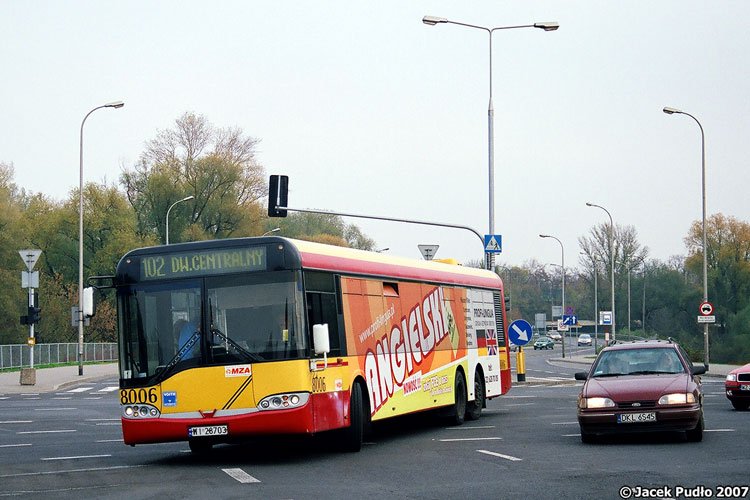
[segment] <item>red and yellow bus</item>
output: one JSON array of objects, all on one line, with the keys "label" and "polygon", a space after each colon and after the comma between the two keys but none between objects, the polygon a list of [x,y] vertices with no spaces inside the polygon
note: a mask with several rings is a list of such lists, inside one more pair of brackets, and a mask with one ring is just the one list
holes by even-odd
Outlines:
[{"label": "red and yellow bus", "polygon": [[117,291],[119,344],[120,396],[123,437],[127,445],[188,440],[192,451],[203,451],[216,444],[262,434],[310,434],[339,429],[345,449],[358,450],[370,421],[441,407],[457,425],[479,417],[487,400],[508,392],[511,380],[502,280],[492,272],[443,263],[408,259],[375,253],[271,236],[196,242],[132,250],[120,260],[113,283]]}]

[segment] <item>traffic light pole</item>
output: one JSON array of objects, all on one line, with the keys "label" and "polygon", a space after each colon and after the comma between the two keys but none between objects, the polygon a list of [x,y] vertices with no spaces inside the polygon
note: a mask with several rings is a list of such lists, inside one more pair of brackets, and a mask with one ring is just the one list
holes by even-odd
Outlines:
[{"label": "traffic light pole", "polygon": [[[34,322],[32,321],[29,326],[29,341],[28,341],[30,348],[30,367],[33,371],[34,367],[34,330]],[[37,306],[34,302],[34,289],[31,287],[29,287],[29,311],[33,311],[31,309]]]}]

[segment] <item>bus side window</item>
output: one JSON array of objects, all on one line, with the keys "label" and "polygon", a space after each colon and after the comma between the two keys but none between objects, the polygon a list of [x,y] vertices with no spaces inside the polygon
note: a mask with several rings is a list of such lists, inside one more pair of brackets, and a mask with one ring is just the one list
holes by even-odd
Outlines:
[{"label": "bus side window", "polygon": [[329,293],[311,292],[307,292],[308,322],[312,331],[312,325],[327,323],[329,331],[330,349],[330,356],[341,356],[341,351],[338,323],[338,316],[336,310],[336,306],[335,295]]},{"label": "bus side window", "polygon": [[[326,323],[328,324],[331,356],[342,356],[346,355],[343,321],[343,312],[340,302],[340,285],[336,276],[330,273],[306,271],[304,277],[306,294],[308,327],[312,336],[312,325]],[[309,342],[312,344],[312,337]]]}]

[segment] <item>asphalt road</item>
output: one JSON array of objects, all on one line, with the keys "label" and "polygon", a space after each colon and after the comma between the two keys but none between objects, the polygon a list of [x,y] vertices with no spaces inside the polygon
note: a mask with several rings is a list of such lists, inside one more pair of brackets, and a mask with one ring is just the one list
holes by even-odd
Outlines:
[{"label": "asphalt road", "polygon": [[702,443],[688,443],[679,433],[613,438],[589,446],[580,443],[574,402],[581,385],[568,381],[580,367],[548,363],[559,351],[526,351],[528,376],[544,376],[552,380],[515,386],[508,395],[490,401],[481,419],[453,428],[434,415],[419,415],[374,426],[374,434],[357,454],[338,452],[331,436],[258,440],[242,444],[217,446],[210,456],[191,455],[185,442],[131,447],[122,445],[116,379],[70,388],[60,393],[11,395],[0,398],[0,497],[31,498],[227,498],[306,499],[355,498],[462,499],[619,498],[620,487],[673,488],[647,498],[676,498],[675,487],[712,487],[713,498],[718,498],[717,486],[749,486],[750,412],[735,412],[724,396],[721,379],[704,379],[706,432]]}]

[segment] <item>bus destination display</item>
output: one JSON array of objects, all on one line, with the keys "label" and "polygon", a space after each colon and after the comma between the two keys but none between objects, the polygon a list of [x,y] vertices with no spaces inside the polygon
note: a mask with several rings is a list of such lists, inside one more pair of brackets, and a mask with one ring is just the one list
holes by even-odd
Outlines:
[{"label": "bus destination display", "polygon": [[265,247],[261,247],[217,249],[151,256],[145,256],[141,258],[140,280],[166,279],[199,276],[221,273],[234,273],[265,270],[267,266]]}]

